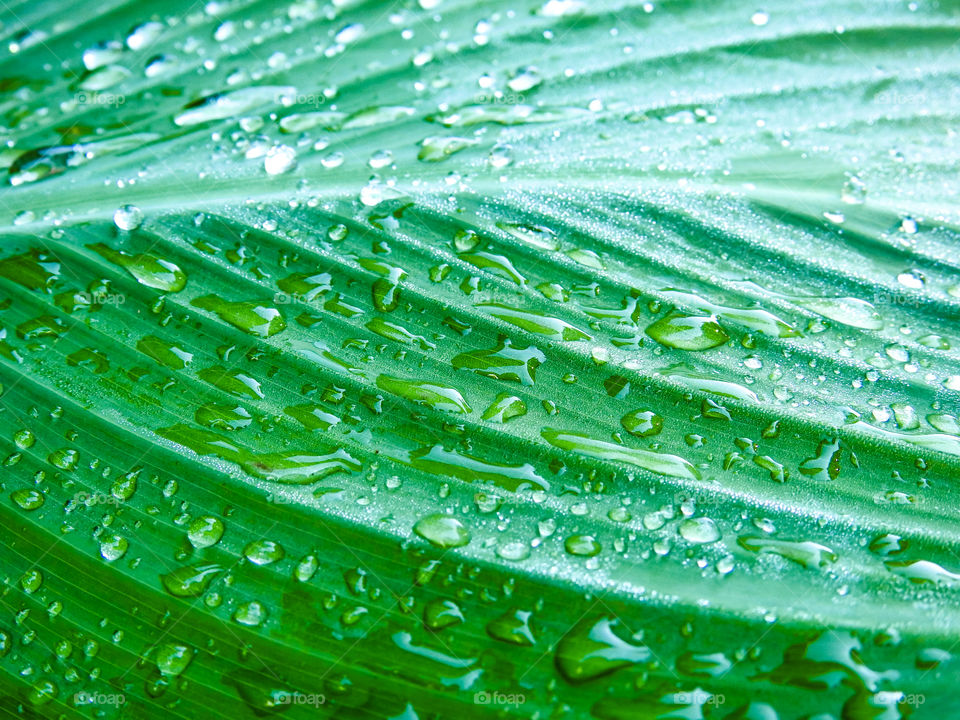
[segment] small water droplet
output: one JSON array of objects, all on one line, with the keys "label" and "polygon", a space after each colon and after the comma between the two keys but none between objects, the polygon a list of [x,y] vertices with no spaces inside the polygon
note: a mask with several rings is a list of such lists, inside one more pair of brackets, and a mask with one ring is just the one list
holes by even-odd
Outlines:
[{"label": "small water droplet", "polygon": [[120,230],[129,231],[134,230],[140,227],[144,218],[143,212],[137,207],[133,205],[125,205],[115,211],[113,218],[116,225]]},{"label": "small water droplet", "polygon": [[279,145],[271,148],[267,153],[264,159],[264,168],[268,175],[280,175],[291,171],[297,166],[297,157],[296,152],[293,148],[286,145]]},{"label": "small water droplet", "polygon": [[469,532],[460,520],[449,515],[441,514],[433,514],[420,519],[414,526],[414,532],[434,545],[443,549],[462,547],[469,543],[471,537]]}]

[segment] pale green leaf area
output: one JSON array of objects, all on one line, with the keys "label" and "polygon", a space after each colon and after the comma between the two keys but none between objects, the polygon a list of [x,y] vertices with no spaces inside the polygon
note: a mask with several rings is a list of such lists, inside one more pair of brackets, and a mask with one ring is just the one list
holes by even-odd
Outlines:
[{"label": "pale green leaf area", "polygon": [[3,185],[0,203],[0,716],[26,718],[310,718],[420,720],[513,717],[541,720],[950,720],[959,716],[960,640],[960,179],[960,5],[955,0],[659,1],[504,0],[0,2]]}]

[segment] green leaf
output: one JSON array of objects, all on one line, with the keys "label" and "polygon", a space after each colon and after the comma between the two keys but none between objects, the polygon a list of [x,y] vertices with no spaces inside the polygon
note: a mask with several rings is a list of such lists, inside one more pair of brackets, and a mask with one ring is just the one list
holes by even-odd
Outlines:
[{"label": "green leaf", "polygon": [[960,615],[960,341],[956,9],[953,2],[734,3],[549,0],[321,0],[68,4],[43,0],[0,8],[5,183],[0,251],[0,578],[0,709],[26,718],[301,717],[427,719],[489,717],[719,720],[953,718]]}]

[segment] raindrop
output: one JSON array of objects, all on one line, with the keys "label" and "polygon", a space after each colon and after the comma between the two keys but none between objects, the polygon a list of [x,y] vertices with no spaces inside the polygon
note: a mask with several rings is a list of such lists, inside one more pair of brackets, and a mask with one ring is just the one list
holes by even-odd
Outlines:
[{"label": "raindrop", "polygon": [[125,205],[115,211],[113,218],[116,225],[120,230],[129,231],[134,230],[140,227],[144,218],[143,212],[137,207],[133,205]]}]

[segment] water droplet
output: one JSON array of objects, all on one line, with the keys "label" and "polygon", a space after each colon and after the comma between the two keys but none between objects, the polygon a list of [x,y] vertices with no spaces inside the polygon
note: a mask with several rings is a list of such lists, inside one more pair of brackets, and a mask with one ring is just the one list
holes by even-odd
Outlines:
[{"label": "water droplet", "polygon": [[865,184],[857,175],[852,175],[847,178],[842,187],[841,192],[841,200],[845,203],[853,205],[859,205],[864,203],[867,195],[867,189]]},{"label": "water droplet", "polygon": [[586,618],[577,623],[558,643],[555,656],[556,666],[565,679],[570,683],[579,684],[604,676],[631,665],[648,661],[651,657],[651,652],[644,646],[634,645],[622,638],[616,631],[619,627],[619,620],[607,617],[601,618]]},{"label": "water droplet", "polygon": [[678,528],[679,534],[685,539],[692,543],[700,544],[711,543],[720,539],[720,532],[715,523],[712,519],[703,517],[697,518],[689,518],[682,521]]},{"label": "water droplet", "polygon": [[227,301],[213,294],[199,297],[191,301],[191,305],[214,313],[223,320],[237,328],[252,335],[264,338],[273,336],[283,331],[286,327],[286,323],[280,310],[274,307],[256,302]]},{"label": "water droplet", "polygon": [[252,563],[256,565],[267,565],[281,560],[285,557],[285,552],[282,546],[278,543],[268,540],[257,540],[247,544],[243,550],[244,557]]},{"label": "water droplet", "polygon": [[199,549],[212,546],[218,543],[222,537],[225,529],[223,522],[217,518],[209,515],[205,515],[196,518],[190,523],[187,534],[188,540],[194,547]]},{"label": "water droplet", "polygon": [[453,601],[438,598],[429,602],[425,607],[423,617],[425,626],[432,630],[439,630],[463,623],[464,617],[461,610]]},{"label": "water droplet", "polygon": [[515,92],[522,93],[533,89],[542,83],[543,79],[538,69],[533,66],[527,66],[517,70],[507,82],[508,87]]},{"label": "water droplet", "polygon": [[33,488],[15,489],[11,494],[11,499],[22,509],[26,511],[30,511],[38,509],[45,503],[45,497],[41,492]]},{"label": "water droplet", "polygon": [[445,549],[461,547],[467,545],[471,538],[469,531],[457,518],[443,514],[432,514],[418,520],[414,527],[414,532],[437,547]]},{"label": "water droplet", "polygon": [[501,393],[483,414],[482,419],[496,423],[503,423],[513,418],[524,416],[527,412],[527,408],[523,400],[515,395],[507,393]]},{"label": "water droplet", "polygon": [[468,414],[472,411],[459,391],[452,387],[423,381],[410,380],[383,375],[379,375],[376,381],[377,387],[391,394],[420,405],[425,405],[439,411],[463,414]]},{"label": "water droplet", "polygon": [[601,544],[591,535],[581,535],[577,534],[569,536],[565,541],[564,546],[567,553],[577,556],[588,557],[593,557],[597,555],[601,552],[602,548]]},{"label": "water droplet", "polygon": [[502,559],[514,562],[518,562],[529,558],[531,550],[530,543],[518,540],[505,542],[497,546],[496,555]]},{"label": "water droplet", "polygon": [[171,596],[181,598],[193,598],[202,595],[212,581],[223,569],[217,564],[203,564],[205,565],[185,566],[160,576],[164,587]]},{"label": "water droplet", "polygon": [[621,424],[627,432],[638,437],[646,437],[656,435],[662,431],[663,423],[662,417],[649,410],[634,410],[624,415],[621,419]]},{"label": "water droplet", "polygon": [[160,35],[163,31],[164,27],[161,23],[154,21],[149,21],[138,26],[132,30],[126,39],[127,47],[135,51],[140,50],[153,43]]},{"label": "water droplet", "polygon": [[113,63],[121,57],[123,53],[123,45],[116,41],[107,41],[96,44],[84,51],[82,57],[83,63],[88,71],[92,71],[109,64]]},{"label": "water droplet", "polygon": [[515,609],[509,611],[487,624],[486,629],[487,633],[493,638],[509,644],[531,647],[535,645],[536,641],[531,626],[532,612]]},{"label": "water droplet", "polygon": [[123,557],[127,551],[130,543],[122,536],[115,534],[108,534],[100,537],[100,551],[101,557],[108,562],[112,562]]},{"label": "water droplet", "polygon": [[243,115],[268,104],[279,104],[283,96],[295,94],[297,89],[287,86],[253,86],[217,94],[203,98],[190,104],[173,119],[175,124],[182,127],[188,127],[199,124]]},{"label": "water droplet", "polygon": [[20,429],[14,433],[13,439],[18,448],[23,449],[28,449],[34,445],[36,441],[36,437],[32,431],[28,429]]},{"label": "water droplet", "polygon": [[594,439],[584,435],[546,428],[540,433],[549,443],[555,447],[576,452],[588,457],[625,463],[637,466],[658,474],[693,480],[699,479],[700,474],[688,461],[678,456],[627,447],[610,442]]},{"label": "water droplet", "polygon": [[581,0],[548,0],[540,7],[539,14],[549,17],[558,17],[574,15],[585,11],[586,7],[586,3]]},{"label": "water droplet", "polygon": [[701,351],[711,349],[722,345],[728,341],[729,337],[712,316],[689,316],[677,314],[672,314],[655,322],[647,328],[646,333],[657,342],[672,348],[690,351]]},{"label": "water droplet", "polygon": [[101,242],[87,247],[99,254],[107,260],[123,268],[142,285],[166,292],[178,292],[185,287],[187,280],[186,274],[175,264],[167,260],[146,253],[133,255],[120,251],[116,251]]},{"label": "water droplet", "polygon": [[779,540],[771,538],[745,536],[738,538],[738,543],[745,549],[760,553],[770,553],[775,554],[797,563],[807,568],[817,568],[824,567],[837,561],[838,555],[828,547],[811,541],[797,541]]},{"label": "water droplet", "polygon": [[256,600],[244,603],[241,603],[233,613],[232,619],[239,624],[251,627],[257,627],[261,625],[266,621],[267,615],[267,608],[260,602]]},{"label": "water droplet", "polygon": [[286,145],[281,145],[270,148],[264,159],[264,169],[268,175],[280,175],[291,171],[297,166],[297,155],[295,149]]},{"label": "water droplet", "polygon": [[193,649],[185,645],[169,641],[158,646],[154,658],[157,669],[164,677],[177,677],[182,674],[192,660],[195,653]]},{"label": "water droplet", "polygon": [[446,137],[432,136],[424,139],[421,143],[421,148],[418,154],[418,160],[425,162],[439,162],[477,143],[477,141],[469,138],[450,136]]},{"label": "water droplet", "polygon": [[128,231],[138,229],[144,220],[144,213],[137,207],[133,205],[125,205],[115,211],[113,218],[116,225],[120,230]]}]

